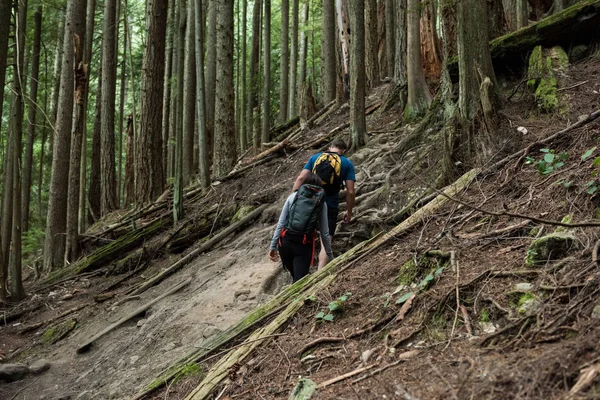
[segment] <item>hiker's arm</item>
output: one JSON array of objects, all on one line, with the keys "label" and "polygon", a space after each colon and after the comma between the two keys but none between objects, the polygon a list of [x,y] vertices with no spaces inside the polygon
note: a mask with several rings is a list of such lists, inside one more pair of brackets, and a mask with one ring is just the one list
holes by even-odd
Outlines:
[{"label": "hiker's arm", "polygon": [[346,204],[347,208],[346,215],[344,221],[347,223],[351,222],[352,218],[352,214],[353,208],[355,204],[355,182],[352,180],[345,180],[346,188]]},{"label": "hiker's arm", "polygon": [[270,243],[270,250],[277,250],[278,241],[281,231],[287,220],[289,209],[289,196],[284,205],[276,228]]},{"label": "hiker's arm", "polygon": [[333,256],[331,242],[331,237],[329,231],[328,217],[327,206],[328,205],[324,204],[321,210],[320,223],[319,222],[320,228],[320,234],[322,246],[324,247],[329,261],[333,260]]},{"label": "hiker's arm", "polygon": [[293,191],[294,191],[298,190],[306,178],[311,172],[311,171],[307,169],[303,169],[302,171],[297,178],[295,182],[293,187]]}]

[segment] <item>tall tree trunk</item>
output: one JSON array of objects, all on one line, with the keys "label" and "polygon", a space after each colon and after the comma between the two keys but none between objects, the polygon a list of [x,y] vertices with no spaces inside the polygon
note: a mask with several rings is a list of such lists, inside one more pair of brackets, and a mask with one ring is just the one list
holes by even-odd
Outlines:
[{"label": "tall tree trunk", "polygon": [[[88,208],[88,222],[90,225],[94,223],[100,218],[101,210],[101,159],[100,152],[96,150],[101,147],[101,136],[102,116],[101,109],[102,103],[100,94],[102,91],[102,79],[98,78],[96,102],[94,115],[95,115],[92,138],[92,147],[95,151],[91,151],[90,174],[90,180],[87,198]],[[97,76],[102,77],[101,61]]]},{"label": "tall tree trunk", "polygon": [[[342,64],[341,72],[342,76],[341,80],[343,87],[343,100],[347,100],[349,97],[349,91],[350,45],[350,26],[348,10],[348,4],[347,0],[336,0],[336,9],[337,25],[339,36],[341,55],[341,66]],[[360,4],[364,5],[364,1]]]},{"label": "tall tree trunk", "polygon": [[378,50],[378,24],[377,13],[378,9],[377,4],[377,0],[365,0],[366,10],[365,9],[366,22],[365,20],[366,28],[365,30],[366,34],[366,53],[365,58],[366,64],[367,86],[369,89],[379,85],[379,73]]},{"label": "tall tree trunk", "polygon": [[350,58],[350,123],[351,147],[354,151],[365,145],[367,141],[365,115],[365,28],[365,16],[364,12],[365,0],[352,0],[350,3],[351,49]]},{"label": "tall tree trunk", "polygon": [[67,6],[65,33],[63,41],[63,55],[57,116],[55,127],[55,136],[53,150],[49,203],[47,217],[44,253],[44,269],[53,270],[63,266],[65,250],[66,234],[67,191],[69,175],[70,154],[74,93],[74,50],[72,38],[76,35],[81,38],[85,37],[86,0],[69,0]]},{"label": "tall tree trunk", "polygon": [[404,114],[405,118],[411,119],[421,115],[427,111],[431,103],[432,98],[424,78],[421,56],[420,21],[420,0],[408,0],[407,19],[407,70],[408,92],[408,99]]},{"label": "tall tree trunk", "polygon": [[67,214],[66,245],[65,260],[69,262],[75,261],[79,255],[78,236],[79,238],[78,226],[79,200],[81,157],[81,148],[83,133],[85,129],[85,90],[87,77],[87,66],[83,62],[83,44],[84,38],[74,37],[74,44],[75,48],[74,55],[75,76],[74,109],[74,124],[71,139],[69,178],[67,205]]},{"label": "tall tree trunk", "polygon": [[401,86],[407,85],[407,31],[406,0],[397,0],[394,2],[395,10],[395,58],[394,81]]},{"label": "tall tree trunk", "polygon": [[217,48],[217,72],[216,81],[218,85],[217,90],[215,116],[215,133],[214,168],[216,176],[222,176],[230,172],[236,162],[234,99],[233,85],[234,81],[233,66],[233,29],[234,25],[233,10],[233,0],[219,0],[218,17]]},{"label": "tall tree trunk", "polygon": [[299,42],[298,44],[299,36],[299,0],[292,0],[292,28],[291,47],[290,68],[289,91],[288,89],[289,99],[288,109],[290,117],[295,117],[298,113],[297,109],[298,87],[297,83],[298,71],[298,54]]},{"label": "tall tree trunk", "polygon": [[208,135],[206,127],[205,104],[205,90],[204,67],[204,42],[203,25],[204,17],[203,13],[202,0],[195,0],[195,33],[196,75],[197,94],[196,94],[198,121],[197,125],[198,133],[199,161],[199,175],[201,186],[206,189],[210,184],[210,155]]},{"label": "tall tree trunk", "polygon": [[117,208],[115,165],[115,114],[116,72],[117,67],[116,58],[116,50],[117,30],[116,17],[117,13],[116,0],[105,0],[104,5],[104,12],[103,39],[102,43],[103,47],[102,68],[102,110],[101,153],[101,215],[104,216]]},{"label": "tall tree trunk", "polygon": [[171,27],[173,31],[173,45],[172,74],[169,78],[173,81],[171,82],[170,105],[170,112],[171,116],[169,126],[169,139],[168,144],[167,177],[171,178],[174,177],[175,165],[175,144],[178,126],[181,117],[180,108],[180,103],[178,95],[178,85],[179,79],[178,74],[180,70],[180,65],[184,61],[180,57],[181,53],[180,48],[183,43],[183,39],[179,37],[180,35],[179,28],[180,8],[177,2],[171,2],[171,7],[174,9]]},{"label": "tall tree trunk", "polygon": [[242,1],[243,5],[241,29],[242,29],[242,35],[241,76],[241,111],[239,127],[240,131],[239,133],[244,150],[251,146],[252,139],[249,134],[252,130],[247,129],[247,118],[248,106],[247,101],[248,95],[247,62],[247,21],[248,1]]},{"label": "tall tree trunk", "polygon": [[505,34],[508,32],[507,20],[505,14],[502,0],[487,0],[488,8],[488,29],[489,39],[492,40]]},{"label": "tall tree trunk", "polygon": [[[12,204],[10,210],[13,214],[6,216],[12,219],[11,246],[10,250],[11,254],[10,260],[11,264],[11,301],[21,301],[25,296],[22,280],[22,205],[21,171],[22,165],[22,126],[24,114],[24,99],[23,92],[25,84],[24,66],[27,14],[27,0],[20,0],[15,3],[15,22],[14,27],[15,49],[14,59],[16,63],[13,76],[11,112],[9,118],[9,136],[10,140],[8,143],[9,151],[13,153],[11,158],[13,163],[11,171],[13,175],[12,184]],[[3,186],[7,190],[8,186]]]},{"label": "tall tree trunk", "polygon": [[186,64],[187,58],[185,54],[186,27],[187,15],[185,4],[185,0],[179,0],[178,3],[179,12],[178,33],[179,40],[177,49],[178,55],[177,88],[177,116],[178,114],[176,132],[174,139],[175,143],[174,154],[174,174],[173,197],[173,208],[174,222],[177,223],[183,216],[183,143],[185,132],[186,117],[184,114],[187,108],[187,104],[185,104],[185,80]]},{"label": "tall tree trunk", "polygon": [[270,114],[271,86],[271,17],[271,0],[264,0],[264,21],[263,30],[264,34],[263,59],[263,106],[262,129],[261,139],[263,144],[270,141],[270,137],[269,133],[271,120]]},{"label": "tall tree trunk", "polygon": [[123,151],[124,125],[126,119],[125,112],[125,104],[127,100],[126,94],[127,94],[126,68],[127,64],[127,40],[128,42],[127,31],[125,21],[127,17],[127,4],[126,1],[121,7],[121,15],[123,22],[124,29],[123,40],[123,51],[121,63],[120,89],[119,110],[118,151],[117,184],[117,204],[120,205],[123,191]]},{"label": "tall tree trunk", "polygon": [[140,118],[140,126],[145,128],[138,133],[137,138],[135,164],[135,190],[137,203],[141,205],[152,202],[163,192],[165,181],[162,165],[162,134],[161,130],[162,118],[163,78],[164,78],[166,30],[168,9],[168,0],[150,0],[148,4],[146,13],[148,22],[148,35],[147,44],[144,53],[142,84],[142,92]]},{"label": "tall tree trunk", "polygon": [[288,101],[289,79],[289,19],[289,0],[281,0],[281,34],[280,43],[281,47],[280,66],[280,109],[279,120],[282,124],[286,122],[289,117],[288,112]]},{"label": "tall tree trunk", "polygon": [[[173,25],[175,4],[171,3],[168,10],[167,28],[166,49],[165,74],[163,80],[163,106],[162,129],[163,151],[163,172],[164,176],[169,176],[168,165],[168,157],[169,151],[168,147],[169,139],[174,132],[170,131],[171,124],[170,120],[175,117],[171,112],[171,86],[173,66],[174,30]],[[130,201],[134,199],[134,193],[130,193],[129,197]]]},{"label": "tall tree trunk", "polygon": [[[50,118],[53,130],[56,130],[56,120],[58,112],[58,106],[62,75],[62,71],[64,46],[65,28],[66,30],[65,21],[65,16],[60,12],[58,13],[59,23],[59,28],[56,47],[56,52],[54,57],[53,76],[53,82],[50,109]],[[54,135],[50,135],[50,152],[53,153],[54,143]]]},{"label": "tall tree trunk", "polygon": [[185,54],[184,79],[184,83],[183,138],[183,186],[187,185],[191,180],[194,174],[194,150],[196,97],[196,77],[195,54],[195,38],[194,15],[194,0],[187,0],[186,40],[185,41],[186,49]]},{"label": "tall tree trunk", "polygon": [[504,12],[510,30],[513,31],[520,29],[524,27],[528,24],[529,5],[527,0],[503,0]]},{"label": "tall tree trunk", "polygon": [[248,128],[252,133],[252,141],[255,148],[260,147],[260,137],[259,130],[253,128],[259,124],[260,118],[260,114],[257,110],[259,106],[259,96],[260,80],[259,76],[260,56],[261,21],[262,0],[255,0],[253,9],[252,32],[252,44],[250,66],[250,75],[248,109]]},{"label": "tall tree trunk", "polygon": [[[87,208],[86,197],[86,191],[87,153],[87,129],[90,79],[85,80],[85,92],[84,105],[83,109],[85,114],[85,120],[81,146],[80,189],[79,196],[78,229],[80,234],[86,230],[86,212]],[[90,70],[92,58],[92,52],[95,21],[96,0],[88,0],[86,15],[86,27],[84,53],[83,59],[84,63],[88,65],[88,76]]]},{"label": "tall tree trunk", "polygon": [[433,1],[421,3],[421,10],[420,27],[421,37],[420,41],[421,49],[421,58],[425,76],[428,81],[434,84],[438,83],[440,79],[442,66],[441,59],[441,43],[436,28],[437,4]]},{"label": "tall tree trunk", "polygon": [[385,16],[386,48],[387,72],[387,77],[394,77],[395,69],[395,38],[397,26],[395,24],[395,0],[385,0]]},{"label": "tall tree trunk", "polygon": [[134,162],[135,158],[135,140],[133,126],[134,126],[133,115],[131,114],[127,116],[126,131],[126,151],[125,166],[124,189],[124,204],[127,205],[132,204],[135,200],[135,166]]},{"label": "tall tree trunk", "polygon": [[[335,50],[336,32],[336,13],[334,1],[330,0],[323,0],[322,11],[323,20],[322,25],[322,42],[321,46],[322,56],[322,84],[323,102],[326,104],[332,101],[336,98],[336,54]],[[306,52],[303,41],[300,42]],[[305,37],[304,30],[301,36]]]},{"label": "tall tree trunk", "polygon": [[206,74],[205,87],[206,91],[205,95],[206,105],[206,126],[208,138],[208,144],[211,155],[214,148],[215,125],[215,113],[216,83],[217,67],[216,63],[217,51],[216,45],[217,39],[217,12],[219,0],[208,0],[207,27],[206,54],[206,66],[205,64]]},{"label": "tall tree trunk", "polygon": [[42,8],[39,6],[34,16],[34,30],[31,73],[28,114],[28,120],[27,139],[23,169],[23,201],[22,214],[23,218],[22,227],[23,232],[27,232],[29,228],[30,212],[30,206],[32,179],[33,161],[33,147],[35,139],[36,130],[37,102],[38,87],[40,64],[41,35],[42,17]]},{"label": "tall tree trunk", "polygon": [[[299,84],[298,86],[301,93],[303,87],[306,83],[307,77],[307,69],[308,47],[308,35],[306,31],[309,23],[309,2],[304,2],[302,10],[302,24],[303,28],[300,36],[299,67]],[[334,43],[335,41],[335,31],[334,32]],[[335,67],[335,58],[334,60],[334,69]],[[335,87],[335,78],[334,80],[334,89]],[[335,29],[335,23],[333,28]]]},{"label": "tall tree trunk", "polygon": [[2,121],[2,115],[4,95],[5,75],[7,66],[8,48],[10,30],[10,26],[12,2],[7,0],[0,1],[0,121]]}]

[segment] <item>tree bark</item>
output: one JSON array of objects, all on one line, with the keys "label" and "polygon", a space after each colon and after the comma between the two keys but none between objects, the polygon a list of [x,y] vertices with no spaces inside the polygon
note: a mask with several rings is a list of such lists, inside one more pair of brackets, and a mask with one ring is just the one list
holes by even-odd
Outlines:
[{"label": "tree bark", "polygon": [[23,218],[22,227],[23,232],[28,231],[29,227],[32,177],[33,163],[33,148],[36,132],[37,101],[39,73],[40,67],[41,34],[42,18],[42,8],[39,6],[34,16],[34,29],[32,59],[32,65],[30,83],[27,139],[23,170],[23,201],[22,214]]},{"label": "tree bark", "polygon": [[249,76],[250,74],[248,106],[247,125],[250,132],[252,132],[252,141],[255,148],[260,147],[260,138],[258,134],[254,129],[255,124],[259,118],[259,115],[256,111],[258,104],[258,96],[260,85],[259,81],[260,43],[260,39],[261,31],[260,27],[262,3],[262,0],[255,0],[253,9],[252,32],[252,44]]},{"label": "tree bark", "polygon": [[281,0],[281,33],[280,44],[281,48],[280,63],[280,107],[279,120],[281,124],[285,123],[289,117],[288,111],[289,69],[290,71],[289,58],[290,54],[289,49],[289,0]]},{"label": "tree bark", "polygon": [[54,270],[63,266],[66,240],[66,227],[67,193],[69,173],[71,137],[74,95],[74,50],[72,38],[76,35],[82,39],[85,35],[86,0],[69,0],[67,6],[66,23],[63,42],[63,54],[57,115],[55,127],[55,136],[52,161],[52,171],[46,229],[44,252],[44,270]]},{"label": "tree bark", "polygon": [[[307,69],[308,47],[308,35],[305,28],[303,29],[300,36],[299,67],[299,88],[301,93],[304,86],[307,82]],[[308,27],[309,19],[309,5],[306,1],[303,5],[302,14],[302,26],[306,28]],[[334,42],[335,40],[335,22],[334,24]],[[335,78],[334,80],[334,87],[335,85]],[[335,67],[335,61],[334,64]]]},{"label": "tree bark", "polygon": [[350,3],[350,20],[352,30],[350,56],[350,121],[351,149],[356,150],[365,145],[367,140],[365,114],[365,18],[364,11],[365,0],[352,0]]},{"label": "tree bark", "polygon": [[[121,63],[120,89],[119,114],[118,156],[117,179],[116,190],[117,188],[117,204],[120,205],[123,191],[123,142],[126,116],[125,115],[125,104],[127,100],[126,94],[127,94],[126,68],[127,64],[127,44],[128,40],[127,29],[127,24],[124,23],[123,48],[123,53]],[[127,2],[126,2],[120,7],[122,19],[124,22],[127,17]]]},{"label": "tree bark", "polygon": [[377,13],[378,9],[377,4],[377,0],[365,0],[366,10],[365,9],[366,16],[365,27],[366,35],[366,54],[365,58],[366,64],[367,88],[372,88],[379,85],[379,73],[378,50],[378,22]]},{"label": "tree bark", "polygon": [[10,32],[10,26],[12,2],[4,0],[0,2],[0,121],[2,121],[2,117],[4,94],[4,89],[7,64],[9,38]]},{"label": "tree bark", "polygon": [[212,154],[215,144],[215,128],[216,86],[217,66],[216,62],[217,52],[216,44],[217,40],[217,15],[218,5],[220,0],[206,0],[208,3],[207,24],[206,57],[206,66],[205,64],[206,74],[205,86],[206,92],[206,124],[208,143],[210,154]]},{"label": "tree bark", "polygon": [[144,128],[137,134],[135,165],[136,163],[135,184],[136,202],[140,205],[152,202],[163,192],[165,181],[162,165],[162,134],[161,129],[162,115],[163,82],[165,66],[165,45],[168,8],[168,0],[150,0],[147,9],[148,33],[147,45],[144,52],[141,107],[140,116],[140,126]]},{"label": "tree bark", "polygon": [[[102,123],[101,102],[101,96],[97,95],[95,107],[95,118],[93,127],[92,144],[92,149],[94,149],[91,154],[90,173],[90,180],[87,198],[88,206],[88,223],[91,225],[97,221],[100,217],[101,209],[101,192],[100,188],[101,184],[101,166],[100,168],[101,158],[99,150],[101,143],[101,127]],[[102,79],[98,78],[97,94],[102,93]],[[102,77],[102,69],[101,64],[97,76]]]},{"label": "tree bark", "polygon": [[299,52],[298,54],[299,44],[299,0],[292,0],[292,27],[291,48],[290,67],[289,90],[288,89],[289,97],[288,109],[290,118],[298,115],[297,107],[298,89],[297,81],[298,75],[298,60]]},{"label": "tree bark", "polygon": [[124,189],[124,201],[125,207],[135,202],[135,166],[134,162],[135,158],[135,140],[133,126],[133,115],[131,114],[127,116],[126,131],[126,151],[125,166]]},{"label": "tree bark", "polygon": [[442,64],[441,57],[441,45],[440,38],[436,29],[436,19],[439,14],[436,3],[433,1],[421,3],[421,17],[420,21],[421,41],[421,55],[423,68],[426,79],[434,85],[440,81]]},{"label": "tree bark", "polygon": [[394,21],[395,13],[395,0],[385,0],[385,19],[386,45],[387,77],[394,77],[395,67],[395,37],[397,28]]},{"label": "tree bark", "polygon": [[241,149],[244,150],[251,146],[252,139],[248,133],[247,124],[247,119],[248,105],[247,101],[248,97],[247,66],[247,17],[248,1],[242,1],[242,14],[241,27],[242,31],[241,46],[241,73],[241,85],[240,109],[239,128],[239,132]]},{"label": "tree bark", "polygon": [[[350,25],[348,11],[348,4],[347,0],[336,0],[336,10],[337,26],[339,34],[338,41],[339,39],[341,54],[341,79],[343,86],[344,100],[348,99],[349,91],[349,74],[350,62],[349,58],[350,48],[350,41],[349,37],[350,33]],[[364,5],[364,2],[360,3]]]},{"label": "tree bark", "polygon": [[234,103],[233,44],[234,46],[233,33],[234,22],[233,13],[233,0],[219,0],[217,40],[216,46],[217,50],[217,90],[215,114],[215,133],[214,166],[214,175],[219,176],[225,175],[234,167],[236,160]]},{"label": "tree bark", "polygon": [[204,17],[203,13],[202,0],[195,0],[195,35],[196,45],[195,49],[196,59],[196,77],[197,91],[196,95],[198,119],[197,127],[198,131],[199,163],[199,175],[201,186],[206,189],[210,184],[210,154],[208,133],[206,128],[205,101],[204,59],[204,44],[203,23]]},{"label": "tree bark", "polygon": [[183,216],[183,172],[184,166],[183,161],[184,145],[183,141],[186,133],[185,125],[187,122],[185,114],[188,107],[185,103],[185,84],[186,62],[188,58],[185,54],[187,11],[185,5],[185,0],[178,0],[179,14],[179,21],[178,30],[179,34],[178,53],[179,63],[178,68],[177,89],[178,107],[177,114],[179,115],[175,140],[175,148],[174,157],[175,161],[173,193],[173,215],[175,225]]},{"label": "tree bark", "polygon": [[408,98],[405,113],[405,118],[411,119],[422,115],[427,111],[432,100],[432,98],[424,78],[421,56],[420,19],[420,0],[408,0],[407,21],[407,41],[408,49],[407,56],[407,70]]},{"label": "tree bark", "polygon": [[79,251],[78,240],[79,236],[78,227],[79,199],[82,137],[85,129],[85,95],[86,80],[88,79],[87,68],[83,61],[83,54],[84,52],[82,43],[85,38],[74,37],[74,44],[75,48],[74,53],[75,80],[74,105],[74,123],[71,140],[68,195],[67,202],[67,215],[66,244],[65,261],[72,262],[76,260],[79,255]]},{"label": "tree bark", "polygon": [[[336,98],[336,54],[335,50],[336,32],[336,15],[335,2],[331,0],[323,0],[322,9],[323,22],[322,23],[321,47],[322,55],[322,84],[323,102],[326,104],[332,101]],[[303,37],[305,36],[303,30]]]},{"label": "tree bark", "polygon": [[271,108],[270,104],[271,96],[271,27],[271,0],[264,0],[264,23],[263,27],[264,39],[263,51],[264,49],[263,60],[263,105],[262,128],[261,139],[262,143],[266,143],[270,141],[270,137],[269,133],[270,129],[270,114]]},{"label": "tree bark", "polygon": [[105,0],[104,9],[103,41],[102,74],[102,105],[101,112],[102,116],[101,139],[101,216],[106,215],[117,208],[115,161],[115,116],[116,72],[117,68],[116,57],[116,50],[117,30],[116,17],[117,13],[116,0]]},{"label": "tree bark", "polygon": [[[163,176],[169,176],[168,166],[169,142],[169,138],[174,133],[170,130],[171,126],[170,120],[175,117],[171,112],[171,80],[174,62],[173,54],[174,42],[174,32],[173,25],[175,5],[172,2],[168,9],[166,48],[165,74],[163,81],[163,106],[162,129],[162,137],[163,149],[162,153],[163,167]],[[134,200],[133,192],[129,194],[129,199]]]},{"label": "tree bark", "polygon": [[183,186],[187,185],[191,180],[194,174],[194,143],[196,120],[195,116],[196,106],[196,71],[195,48],[194,6],[194,0],[187,0],[186,43],[184,74],[184,88],[183,133]]},{"label": "tree bark", "polygon": [[407,29],[406,0],[399,0],[394,1],[395,11],[395,58],[394,81],[401,86],[407,85]]},{"label": "tree bark", "polygon": [[175,171],[175,145],[179,121],[181,117],[180,108],[180,100],[178,96],[179,90],[179,79],[178,75],[180,68],[180,64],[184,62],[180,57],[181,53],[180,48],[183,39],[179,37],[180,35],[179,28],[180,8],[177,2],[171,2],[171,5],[174,10],[171,26],[173,33],[173,51],[171,83],[170,104],[170,113],[171,115],[169,127],[169,138],[167,146],[168,150],[167,171],[167,176],[173,179]]}]

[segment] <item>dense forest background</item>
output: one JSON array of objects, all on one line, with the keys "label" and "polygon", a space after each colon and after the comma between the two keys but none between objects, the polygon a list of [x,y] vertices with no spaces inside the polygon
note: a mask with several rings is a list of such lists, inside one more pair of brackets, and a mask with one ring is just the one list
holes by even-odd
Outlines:
[{"label": "dense forest background", "polygon": [[398,120],[410,121],[424,116],[434,102],[443,103],[445,117],[456,122],[457,131],[449,134],[447,150],[448,166],[458,153],[470,152],[473,159],[487,159],[494,149],[493,112],[501,103],[488,41],[577,3],[572,0],[302,0],[147,0],[1,0],[0,9],[0,137],[2,211],[0,226],[0,298],[15,301],[24,298],[23,269],[28,267],[35,276],[67,266],[81,255],[80,241],[89,227],[117,209],[145,207],[168,191],[173,193],[173,213],[175,224],[183,218],[183,187],[207,188],[212,181],[231,172],[241,155],[257,153],[272,146],[283,126],[299,119],[301,125],[308,125],[313,114],[327,105],[350,103],[351,146],[354,150],[366,144],[365,93],[385,81],[393,81],[387,102],[402,105]]}]

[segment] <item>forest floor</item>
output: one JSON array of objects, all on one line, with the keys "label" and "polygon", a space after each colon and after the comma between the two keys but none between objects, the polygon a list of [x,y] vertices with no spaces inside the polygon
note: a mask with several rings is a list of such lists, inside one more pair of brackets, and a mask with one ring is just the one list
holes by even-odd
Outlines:
[{"label": "forest floor", "polygon": [[[588,391],[583,398],[594,398],[597,389],[594,380],[600,372],[600,318],[599,273],[596,248],[600,235],[596,227],[562,228],[521,218],[493,215],[450,201],[427,221],[354,264],[304,307],[279,332],[255,350],[216,391],[221,399],[268,399],[287,398],[302,376],[322,385],[312,398],[327,399],[567,398]],[[93,300],[115,277],[84,277],[45,287],[29,282],[29,299],[15,309],[38,308],[0,327],[0,349],[8,362],[32,363],[43,358],[52,364],[48,372],[11,383],[0,383],[0,399],[128,399],[165,369],[211,337],[242,319],[248,312],[280,291],[288,281],[280,266],[266,259],[267,246],[283,201],[311,151],[296,151],[255,168],[244,176],[214,186],[210,199],[214,204],[246,200],[266,191],[271,205],[256,223],[195,259],[179,271],[137,297],[124,302],[127,290],[174,263],[197,245],[192,245],[182,254],[165,254],[151,262],[147,269],[126,281],[115,297],[101,303]],[[556,222],[569,215],[573,222],[598,220],[599,197],[587,193],[598,151],[582,160],[582,156],[599,143],[600,119],[544,145],[532,146],[528,155],[538,161],[545,146],[555,154],[568,153],[565,165],[543,176],[530,164],[511,162],[501,171],[480,175],[460,196],[460,201],[488,210],[513,212]],[[507,155],[555,132],[600,108],[600,62],[596,59],[572,65],[563,79],[563,102],[569,106],[559,115],[540,114],[530,98],[515,96],[504,108],[498,134],[512,138],[502,151]],[[357,231],[366,231],[365,236],[390,228],[382,216],[394,215],[418,189],[420,194],[431,184],[425,171],[434,168],[435,152],[421,159],[414,169],[400,170],[392,177],[393,187],[365,205],[358,203],[355,223],[340,228],[342,239],[335,242],[336,255],[362,240]],[[397,108],[368,116],[369,146],[351,157],[357,166],[359,190],[384,177],[396,162],[384,159],[386,152],[401,143],[415,127],[405,126],[397,130]],[[86,354],[76,354],[76,349],[95,333],[190,277],[190,285],[154,304],[149,310],[99,339]],[[532,267],[524,264],[533,241],[557,230],[572,237],[568,246]],[[178,399],[186,397],[216,360],[212,359],[152,395],[159,399]],[[22,328],[51,319],[70,309],[74,328],[60,341],[46,324],[22,335]],[[306,140],[323,135],[348,121],[348,107],[343,107],[307,133]],[[345,293],[350,293],[332,322],[319,322],[314,316]],[[380,104],[388,88],[383,84],[370,96],[368,104]],[[454,255],[451,260],[432,256],[431,249]],[[201,211],[186,203],[188,219]],[[509,94],[518,83],[511,81],[503,84]],[[329,380],[352,372],[351,376],[331,384]],[[350,337],[357,330],[372,327],[368,333]],[[308,348],[308,344],[319,337],[327,340]],[[526,127],[527,135],[517,132],[517,127]],[[163,232],[156,241],[171,234]],[[417,296],[406,299],[408,291]]]}]

